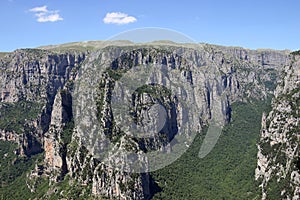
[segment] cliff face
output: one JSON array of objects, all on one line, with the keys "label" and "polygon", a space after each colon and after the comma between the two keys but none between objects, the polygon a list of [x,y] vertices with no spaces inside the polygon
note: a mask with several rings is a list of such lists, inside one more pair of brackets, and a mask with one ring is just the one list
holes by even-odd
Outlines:
[{"label": "cliff face", "polygon": [[300,177],[299,142],[300,136],[299,127],[300,79],[300,55],[294,54],[290,65],[287,65],[282,72],[282,79],[279,83],[275,91],[275,96],[272,103],[272,110],[268,115],[264,115],[262,121],[261,139],[258,145],[258,162],[256,172],[256,179],[260,181],[261,185],[263,199],[272,199],[275,197],[285,199],[300,199]]},{"label": "cliff face", "polygon": [[85,59],[85,53],[81,52],[55,53],[36,49],[38,50],[18,50],[8,55],[1,60],[1,102],[14,102],[22,100],[32,101],[43,100],[48,100],[53,103],[54,97],[58,89],[62,89],[66,82],[73,79],[74,75],[74,68],[78,67],[81,62]]},{"label": "cliff face", "polygon": [[[40,152],[42,148],[38,148],[43,144],[45,133],[48,131],[51,119],[51,114],[53,107],[54,99],[58,90],[68,86],[72,81],[76,74],[76,69],[85,58],[86,54],[82,52],[58,53],[54,53],[41,50],[32,50],[18,50],[2,58],[0,62],[0,83],[1,105],[3,113],[1,128],[2,132],[0,135],[1,138],[16,141],[20,147],[20,154],[33,154],[32,150],[36,148],[36,152]],[[32,146],[28,150],[25,150],[28,145]]]},{"label": "cliff face", "polygon": [[[292,62],[287,52],[267,50],[255,51],[238,48],[221,47],[210,45],[202,45],[184,48],[170,45],[164,46],[119,46],[113,46],[89,52],[85,50],[68,50],[64,51],[48,50],[18,50],[2,58],[0,66],[1,72],[0,76],[1,110],[9,106],[13,108],[21,102],[20,106],[34,114],[18,120],[24,124],[19,129],[9,128],[3,121],[1,125],[0,139],[16,141],[19,145],[19,154],[28,156],[44,151],[43,175],[47,176],[54,188],[48,189],[55,191],[55,183],[64,181],[68,176],[69,184],[74,185],[79,184],[90,189],[90,193],[97,196],[116,197],[123,199],[148,199],[151,195],[151,178],[148,173],[134,173],[124,170],[117,170],[112,166],[105,163],[94,153],[95,149],[105,148],[105,140],[113,143],[117,158],[111,153],[109,162],[117,163],[125,169],[130,158],[123,152],[132,151],[141,155],[149,151],[161,151],[172,152],[172,148],[169,144],[182,130],[184,124],[197,133],[218,113],[218,118],[222,124],[230,122],[231,113],[230,106],[235,101],[247,101],[252,98],[263,99],[272,94],[277,77],[283,67]],[[160,134],[150,139],[136,138],[127,133],[116,123],[117,117],[113,115],[112,96],[115,87],[117,92],[115,96],[120,102],[127,102],[125,93],[132,92],[121,87],[118,83],[119,79],[136,66],[150,66],[150,64],[164,66],[155,71],[149,80],[154,80],[157,85],[152,85],[138,88],[132,95],[132,101],[128,102],[136,123],[141,124],[141,119],[148,117],[149,106],[159,103],[166,111],[167,120]],[[77,119],[82,119],[80,123],[87,126],[92,122],[100,123],[96,139],[89,129],[84,131],[77,127]],[[79,110],[83,116],[88,112],[94,113],[91,119],[77,118],[75,108],[81,108],[78,101],[91,103],[90,107]],[[183,101],[177,98],[181,98],[193,108],[189,110],[190,120],[184,120],[186,115]],[[93,87],[77,84],[78,80],[89,77]],[[150,166],[146,156],[140,156],[136,159],[144,162],[146,169]],[[89,74],[91,66],[99,67],[101,73]],[[27,177],[34,180],[35,174],[39,174],[40,166]],[[31,181],[29,188],[33,191],[37,182]],[[118,122],[126,125],[127,118],[120,118]],[[86,144],[86,140],[93,141],[94,148]],[[87,94],[78,98],[78,90]],[[159,86],[159,84],[169,88],[173,93]],[[280,94],[280,89],[276,89],[276,99]],[[61,197],[67,197],[67,193],[60,192]],[[295,123],[295,119],[290,119],[290,123]],[[158,122],[150,117],[149,121]],[[215,102],[219,101],[220,105],[216,106]],[[90,96],[94,91],[96,96]],[[260,175],[266,174],[261,170]],[[293,66],[299,61],[294,61]],[[264,137],[269,137],[266,132]],[[174,82],[180,85],[174,86]],[[288,86],[289,77],[286,82]],[[264,156],[259,152],[260,157]]]}]

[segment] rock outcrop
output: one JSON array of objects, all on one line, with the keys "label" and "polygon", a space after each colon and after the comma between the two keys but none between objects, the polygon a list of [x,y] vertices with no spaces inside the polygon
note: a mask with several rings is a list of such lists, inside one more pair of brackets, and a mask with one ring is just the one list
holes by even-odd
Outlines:
[{"label": "rock outcrop", "polygon": [[[86,85],[79,88],[87,94],[79,98],[85,102],[93,100],[96,107],[91,107],[82,113],[91,111],[96,113],[93,120],[97,120],[100,124],[98,141],[92,137],[88,138],[98,145],[94,148],[106,148],[102,138],[107,138],[118,148],[121,155],[117,160],[122,166],[126,167],[128,157],[122,153],[129,151],[144,153],[150,151],[163,151],[172,152],[169,142],[182,130],[183,125],[187,125],[196,132],[200,132],[217,111],[220,121],[224,124],[231,121],[231,112],[230,105],[236,101],[247,101],[252,98],[263,99],[272,94],[274,90],[278,76],[282,69],[292,61],[288,51],[261,50],[257,51],[233,47],[224,47],[204,44],[181,47],[177,45],[139,45],[130,44],[96,49],[90,52],[85,49],[58,51],[50,48],[46,50],[36,49],[18,50],[5,56],[0,63],[1,102],[12,104],[22,101],[38,103],[41,107],[39,114],[33,119],[27,120],[20,132],[7,131],[5,127],[0,127],[0,139],[17,141],[27,153],[22,154],[27,155],[34,154],[43,150],[45,154],[43,166],[36,167],[32,174],[43,174],[49,178],[51,185],[63,181],[67,176],[71,179],[70,184],[79,184],[85,187],[90,187],[91,195],[123,199],[147,199],[152,196],[150,173],[133,173],[116,169],[106,165],[86,145],[84,141],[89,135],[89,129],[84,132],[79,130],[74,121],[74,100],[76,92],[76,82],[87,76],[84,72],[94,66],[99,67],[103,73],[94,72],[91,76],[91,83],[96,84],[92,88]],[[153,74],[149,80],[158,84],[138,88],[133,95],[132,101],[128,104],[132,110],[132,116],[136,123],[141,124],[141,119],[148,117],[149,106],[159,102],[166,110],[167,121],[159,135],[151,139],[138,139],[128,136],[115,122],[116,118],[113,114],[112,105],[112,94],[115,87],[118,92],[116,97],[125,102],[125,94],[130,92],[118,85],[118,80],[135,66],[146,66],[151,64],[161,66]],[[259,154],[261,171],[257,171],[257,176],[265,176],[270,163],[268,158],[260,149]],[[189,110],[191,117],[190,121],[184,120],[186,116],[184,103],[188,104],[194,108]],[[275,137],[272,144],[286,142],[282,136]],[[290,175],[296,183],[298,175],[296,170]],[[287,112],[294,111],[286,105],[279,107]],[[296,147],[292,145],[288,155],[294,155]],[[91,92],[95,87],[97,96],[91,96]],[[83,118],[82,122],[88,126],[90,121]],[[147,162],[147,158],[141,156],[137,159]],[[288,118],[291,124],[296,123],[294,118]],[[268,131],[264,131],[264,138],[269,138]],[[276,97],[280,96],[280,89],[276,89]],[[266,121],[264,130],[270,130]],[[148,118],[154,123],[159,120]],[[29,185],[30,189],[34,192],[34,186]],[[176,95],[170,93],[168,89],[172,90]],[[61,193],[61,198],[68,198]],[[298,62],[294,60],[293,67]],[[266,118],[271,120],[271,114]],[[220,102],[217,107],[215,102]]]},{"label": "rock outcrop", "polygon": [[255,175],[257,180],[261,183],[260,186],[262,190],[262,199],[272,199],[276,198],[285,199],[291,199],[295,200],[300,198],[300,166],[299,153],[300,131],[299,127],[300,99],[300,56],[296,53],[291,55],[292,59],[291,63],[285,66],[282,72],[282,79],[279,83],[275,91],[275,96],[272,103],[272,110],[268,115],[264,115],[262,121],[261,139],[258,145],[258,161]]}]

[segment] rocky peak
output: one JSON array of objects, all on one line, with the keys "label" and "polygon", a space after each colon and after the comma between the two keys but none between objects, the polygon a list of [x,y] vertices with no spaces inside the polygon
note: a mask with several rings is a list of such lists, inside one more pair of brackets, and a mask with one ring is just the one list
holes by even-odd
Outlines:
[{"label": "rocky peak", "polygon": [[275,91],[275,97],[272,103],[272,110],[268,115],[263,117],[262,122],[261,138],[258,147],[258,162],[256,172],[256,178],[261,184],[260,186],[262,190],[262,199],[271,199],[279,197],[283,199],[299,199],[300,195],[300,178],[299,157],[299,146],[300,138],[299,129],[300,83],[300,55],[292,55],[292,59],[291,63],[283,68],[282,73],[282,79],[279,83]]}]

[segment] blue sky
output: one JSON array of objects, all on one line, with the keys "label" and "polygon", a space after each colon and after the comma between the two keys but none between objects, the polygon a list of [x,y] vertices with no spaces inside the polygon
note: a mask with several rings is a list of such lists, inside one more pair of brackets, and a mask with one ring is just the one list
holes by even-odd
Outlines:
[{"label": "blue sky", "polygon": [[64,43],[77,41],[96,40],[104,40],[114,35],[127,30],[146,27],[158,27],[172,29],[184,33],[198,42],[202,42],[230,46],[240,46],[253,49],[260,48],[287,49],[295,50],[300,48],[300,0],[294,0],[196,0],[174,1],[166,0],[154,0],[148,1],[134,0],[39,0],[0,0],[0,16],[2,20],[0,27],[0,51],[11,51],[18,48],[35,47],[43,45]]}]

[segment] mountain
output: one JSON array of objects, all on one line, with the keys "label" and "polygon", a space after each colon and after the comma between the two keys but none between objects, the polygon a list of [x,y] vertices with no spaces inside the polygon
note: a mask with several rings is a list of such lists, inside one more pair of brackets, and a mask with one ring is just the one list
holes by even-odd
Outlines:
[{"label": "mountain", "polygon": [[263,115],[261,137],[258,146],[258,162],[255,175],[257,180],[261,183],[260,186],[262,190],[262,199],[272,199],[276,198],[287,199],[300,199],[300,177],[299,173],[300,168],[299,151],[299,118],[300,94],[299,90],[300,82],[300,72],[299,68],[300,60],[299,52],[293,52],[291,56],[291,61],[282,71],[282,78],[274,92],[275,96],[272,101],[272,109],[270,113]]},{"label": "mountain", "polygon": [[[299,194],[298,113],[299,86],[297,65],[299,58],[296,52],[269,50],[250,50],[237,47],[226,47],[207,44],[178,44],[165,41],[142,44],[136,44],[126,41],[105,42],[101,41],[92,41],[42,47],[34,49],[20,49],[0,56],[0,92],[1,96],[0,113],[0,142],[2,159],[0,170],[2,184],[0,191],[1,198],[74,199],[115,198],[124,199],[178,198],[186,192],[189,196],[181,196],[188,199],[231,198],[267,198],[277,195],[279,186],[282,197],[296,199]],[[209,147],[203,145],[209,137],[218,139],[218,133],[211,132],[210,125],[223,128],[220,139],[211,153]],[[144,127],[146,134],[158,129],[158,133],[145,137],[134,134],[136,129],[131,128],[133,121],[139,127]],[[128,113],[117,113],[118,105],[124,105],[129,108]],[[156,125],[149,127],[142,126],[145,119]],[[158,105],[166,111],[152,110],[153,105]],[[189,184],[188,176],[194,176],[195,184]],[[272,110],[267,116],[268,108],[272,98]],[[248,184],[244,191],[239,182]],[[210,178],[206,189],[204,177]],[[164,123],[160,124],[160,115],[164,116]],[[212,196],[212,187],[215,187],[216,196]],[[202,159],[198,157],[199,150],[202,154]],[[148,155],[157,152],[153,158]],[[153,166],[153,159],[159,159]],[[233,189],[227,188],[233,183]],[[239,177],[246,177],[243,182]],[[276,176],[281,186],[276,183]],[[176,175],[185,172],[183,176]]]}]

